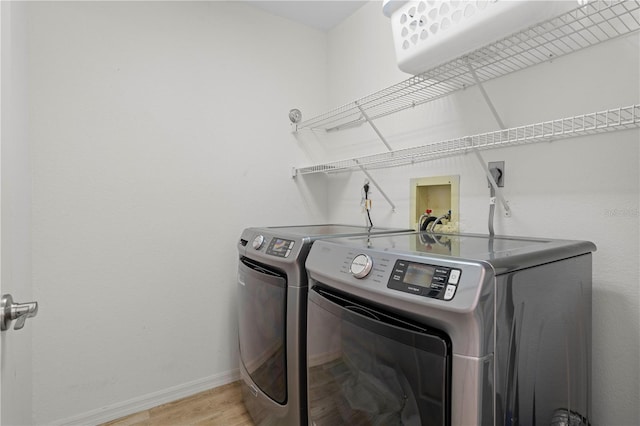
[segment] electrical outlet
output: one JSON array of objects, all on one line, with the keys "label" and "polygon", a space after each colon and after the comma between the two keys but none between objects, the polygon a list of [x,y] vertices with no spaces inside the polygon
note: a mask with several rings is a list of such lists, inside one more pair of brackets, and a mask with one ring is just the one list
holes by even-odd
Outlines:
[{"label": "electrical outlet", "polygon": [[500,169],[501,173],[496,181],[497,186],[500,187],[504,187],[505,169],[505,162],[503,161],[496,161],[494,162],[489,162],[488,164],[488,168],[490,172],[493,168]]}]

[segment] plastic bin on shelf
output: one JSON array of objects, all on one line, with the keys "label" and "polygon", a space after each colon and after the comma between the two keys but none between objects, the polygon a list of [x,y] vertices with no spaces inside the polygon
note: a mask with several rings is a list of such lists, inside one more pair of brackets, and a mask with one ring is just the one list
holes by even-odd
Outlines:
[{"label": "plastic bin on shelf", "polygon": [[453,59],[457,58],[518,31],[556,16],[581,5],[586,1],[567,0],[549,1],[525,0],[417,0],[402,1],[397,0],[383,0],[383,13],[391,19],[395,50],[399,68],[403,71],[412,74],[418,74]]}]

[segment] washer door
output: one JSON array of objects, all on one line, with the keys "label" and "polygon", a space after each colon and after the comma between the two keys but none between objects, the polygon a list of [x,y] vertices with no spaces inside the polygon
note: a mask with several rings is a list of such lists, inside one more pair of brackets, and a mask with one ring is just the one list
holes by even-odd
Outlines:
[{"label": "washer door", "polygon": [[308,379],[310,424],[320,425],[450,425],[451,347],[447,335],[355,299],[350,296],[322,287],[314,286],[309,293],[308,316]]},{"label": "washer door", "polygon": [[287,398],[286,345],[286,324],[285,326],[287,281],[285,275],[264,265],[244,257],[240,259],[238,278],[239,338],[240,354],[240,359],[255,384],[267,395],[275,401],[285,405]]}]

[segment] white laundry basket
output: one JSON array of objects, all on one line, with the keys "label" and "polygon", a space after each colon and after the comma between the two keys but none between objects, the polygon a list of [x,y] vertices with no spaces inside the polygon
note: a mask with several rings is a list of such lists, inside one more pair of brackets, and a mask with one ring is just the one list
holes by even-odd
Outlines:
[{"label": "white laundry basket", "polygon": [[443,63],[461,56],[485,45],[574,8],[587,1],[565,0],[548,1],[526,0],[413,0],[406,1],[392,0],[383,0],[383,11],[386,16],[391,18],[394,42],[398,66],[402,71],[413,74],[418,74]]}]

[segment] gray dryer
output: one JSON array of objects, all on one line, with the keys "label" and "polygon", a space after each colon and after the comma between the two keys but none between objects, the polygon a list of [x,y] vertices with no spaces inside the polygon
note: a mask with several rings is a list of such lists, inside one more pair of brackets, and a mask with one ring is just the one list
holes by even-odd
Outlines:
[{"label": "gray dryer", "polygon": [[316,240],[338,236],[359,235],[366,239],[379,234],[412,230],[329,224],[316,225],[250,228],[243,231],[238,244],[239,259],[238,280],[239,361],[243,398],[246,406],[256,425],[274,425],[295,426],[307,424],[306,377],[306,324],[307,276],[304,264],[310,249]]}]

